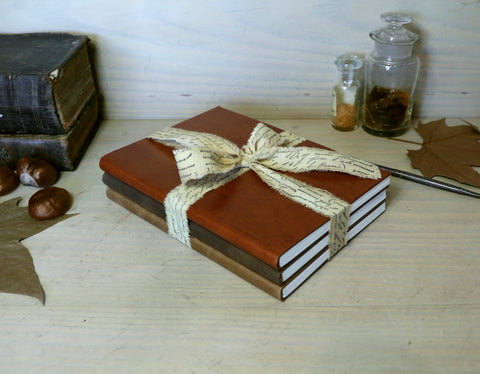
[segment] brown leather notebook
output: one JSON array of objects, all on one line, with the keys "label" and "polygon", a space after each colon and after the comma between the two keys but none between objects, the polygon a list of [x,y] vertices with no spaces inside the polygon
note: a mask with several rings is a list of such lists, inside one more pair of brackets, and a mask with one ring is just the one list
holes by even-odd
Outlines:
[{"label": "brown leather notebook", "polygon": [[[255,257],[219,237],[193,222],[189,220],[189,227],[191,235],[205,244],[220,252],[225,256],[276,284],[283,285],[300,274],[304,266],[314,258],[328,250],[328,233],[308,247],[286,266],[280,269],[276,269],[261,261]],[[157,215],[163,222],[166,218],[164,205],[108,174],[104,173],[102,179],[110,194],[114,194],[135,204],[144,210],[142,217],[148,212],[148,216]],[[348,242],[380,215],[385,209],[386,190],[383,190],[363,206],[355,211],[350,217],[351,223],[347,236]],[[136,213],[138,209],[133,210],[123,204],[119,204]],[[118,196],[114,201],[118,202]],[[145,220],[150,222],[150,218]]]},{"label": "brown leather notebook", "polygon": [[[329,218],[321,215],[283,196],[269,187],[253,171],[249,171],[234,180],[215,190],[211,191],[189,208],[188,217],[191,221],[263,262],[276,269],[282,269],[328,232],[329,228]],[[167,193],[181,183],[172,149],[149,139],[145,138],[103,156],[100,161],[100,168],[106,173],[159,202],[163,203]],[[377,180],[360,178],[346,174],[331,172],[290,173],[289,175],[310,185],[329,191],[338,197],[350,203],[352,214],[389,185],[389,173],[382,170],[382,178]],[[212,133],[227,139],[241,147],[246,143],[252,131],[259,121],[225,109],[218,107],[175,125],[182,129]],[[325,148],[310,141],[305,141],[299,145]],[[274,131],[281,132],[278,128],[269,125]]]},{"label": "brown leather notebook", "polygon": [[[275,283],[254,271],[250,268],[236,261],[219,250],[196,237],[192,235],[191,240],[191,245],[193,249],[222,266],[231,272],[272,296],[282,301],[286,300],[290,296],[311,276],[328,260],[328,252],[326,247],[320,251],[301,267],[297,275],[281,285]],[[111,200],[164,231],[167,231],[167,225],[165,219],[147,209],[107,186],[107,195]],[[385,207],[384,203],[371,213],[372,217],[370,222],[383,212]]]}]

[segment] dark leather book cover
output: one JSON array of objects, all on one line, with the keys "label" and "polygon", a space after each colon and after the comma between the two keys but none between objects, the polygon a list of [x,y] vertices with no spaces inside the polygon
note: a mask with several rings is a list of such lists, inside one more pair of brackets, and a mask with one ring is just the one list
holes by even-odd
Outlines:
[{"label": "dark leather book cover", "polygon": [[[187,217],[195,223],[274,268],[279,269],[283,266],[280,259],[305,238],[310,236],[320,227],[328,226],[329,218],[321,215],[283,196],[269,187],[252,171],[248,171],[238,178],[215,190],[211,191],[189,208]],[[171,148],[162,145],[150,139],[145,138],[114,151],[102,157],[100,161],[100,167],[103,171],[138,190],[153,199],[163,203],[166,194],[181,183]],[[183,129],[213,133],[229,140],[241,147],[246,143],[252,131],[259,121],[225,109],[218,107],[175,125]],[[382,170],[382,178],[378,180],[364,179],[341,173],[327,172],[289,173],[289,175],[313,186],[327,190],[353,205],[377,188],[381,191],[388,185],[388,173]],[[310,141],[304,141],[301,145],[312,147],[323,147]],[[281,132],[278,128],[270,126],[274,131]]]},{"label": "dark leather book cover", "polygon": [[30,33],[28,34],[0,34],[0,50],[2,54],[0,61],[0,133],[17,134],[25,133],[36,134],[66,134],[68,130],[77,120],[84,107],[91,99],[97,90],[91,58],[91,50],[88,37],[84,35],[74,35],[66,33]]},{"label": "dark leather book cover", "polygon": [[15,168],[17,162],[21,157],[29,156],[43,159],[49,162],[59,170],[71,171],[76,169],[82,157],[101,122],[100,99],[99,95],[95,95],[85,107],[75,123],[66,134],[53,135],[43,134],[0,134],[0,166],[6,166],[11,168]]}]

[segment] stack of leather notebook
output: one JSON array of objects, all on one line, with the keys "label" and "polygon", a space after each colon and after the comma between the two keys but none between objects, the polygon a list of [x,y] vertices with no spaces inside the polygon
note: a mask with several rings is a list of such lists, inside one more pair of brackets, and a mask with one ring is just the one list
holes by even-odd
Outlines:
[{"label": "stack of leather notebook", "polygon": [[95,78],[92,60],[92,48],[86,35],[76,35],[65,33],[30,33],[28,34],[0,34],[0,48],[2,55],[0,62],[0,166],[15,167],[17,160],[25,156],[41,158],[50,162],[60,170],[74,170],[99,124],[100,111],[99,104],[100,97]]},{"label": "stack of leather notebook", "polygon": [[[329,260],[329,237],[330,219],[283,196],[263,182],[254,171],[250,170],[234,180],[207,193],[187,210],[192,248],[264,291],[280,300],[285,300],[318,269]],[[164,200],[168,192],[181,183],[172,149],[149,138],[145,138],[102,156],[99,167],[104,171],[103,181],[107,187],[107,196],[120,205],[167,232]],[[313,186],[326,190],[350,204],[350,218],[347,240],[351,240],[385,211],[386,190],[390,182],[389,173],[381,169],[381,179],[362,178],[343,173],[319,171],[289,174],[294,177]],[[247,143],[248,138],[259,121],[225,109],[218,107],[175,125],[182,129],[212,133],[229,140],[240,147]],[[308,140],[299,145],[325,148]],[[267,125],[276,132],[282,132],[277,128]]]}]

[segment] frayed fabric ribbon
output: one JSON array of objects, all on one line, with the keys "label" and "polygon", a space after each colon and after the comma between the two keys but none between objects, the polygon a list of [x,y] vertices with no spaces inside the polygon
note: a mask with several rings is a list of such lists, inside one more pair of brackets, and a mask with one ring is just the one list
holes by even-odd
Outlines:
[{"label": "frayed fabric ribbon", "polygon": [[321,214],[330,218],[329,254],[332,258],[346,243],[347,233],[349,225],[349,204],[327,191],[312,186],[280,172],[332,171],[345,173],[364,178],[377,179],[381,177],[379,168],[374,164],[332,151],[318,148],[296,146],[306,140],[287,131],[277,133],[262,123],[258,123],[252,132],[246,145],[240,148],[228,140],[213,134],[186,130],[173,127],[153,133],[149,138],[173,148],[181,183],[167,194],[164,203],[169,234],[190,247],[190,239],[187,214],[187,209],[208,192],[217,188],[233,180],[249,170],[253,170],[263,181],[280,194]]}]

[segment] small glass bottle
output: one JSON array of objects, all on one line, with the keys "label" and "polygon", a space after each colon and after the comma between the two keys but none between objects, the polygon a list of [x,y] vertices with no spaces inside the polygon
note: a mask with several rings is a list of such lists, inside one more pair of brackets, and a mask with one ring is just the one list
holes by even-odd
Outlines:
[{"label": "small glass bottle", "polygon": [[359,106],[360,102],[359,98],[361,83],[357,77],[359,69],[362,67],[363,63],[360,57],[352,54],[348,54],[337,57],[335,64],[339,72],[338,79],[332,91],[332,126],[339,131],[351,131],[357,128],[359,123]]},{"label": "small glass bottle", "polygon": [[419,40],[419,36],[403,27],[412,21],[412,17],[398,13],[383,13],[380,18],[389,24],[385,27],[371,32],[370,37],[375,41],[375,49],[366,57],[365,70],[365,84],[363,118],[362,127],[369,133],[379,136],[391,137],[400,135],[406,132],[410,125],[412,111],[414,100],[414,92],[421,62],[417,56],[412,55],[413,45]]}]

